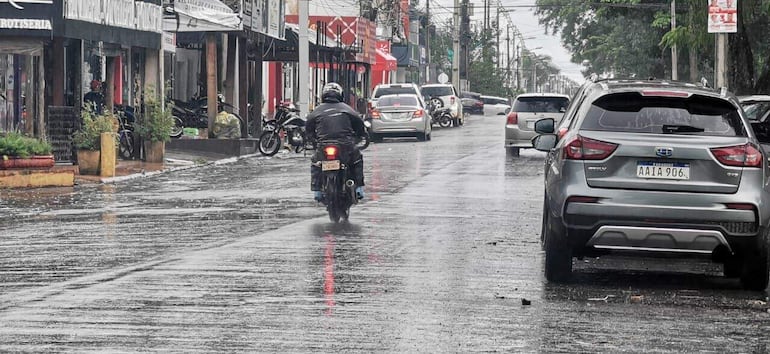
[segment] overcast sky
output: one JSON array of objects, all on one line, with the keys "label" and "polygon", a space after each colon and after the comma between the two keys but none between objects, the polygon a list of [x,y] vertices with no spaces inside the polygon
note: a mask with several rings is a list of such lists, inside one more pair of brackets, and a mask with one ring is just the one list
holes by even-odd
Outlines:
[{"label": "overcast sky", "polygon": [[[532,51],[538,54],[551,56],[554,64],[561,70],[562,74],[579,83],[584,81],[579,65],[570,62],[570,54],[561,44],[559,37],[545,34],[544,27],[538,24],[538,20],[534,13],[535,0],[490,0],[492,21],[496,16],[495,8],[501,3],[514,25],[525,39],[525,47],[532,48],[543,47]],[[439,18],[441,23],[451,18],[454,0],[431,0],[431,14]],[[472,24],[476,22],[479,26],[483,25],[483,0],[469,0],[474,6],[474,16],[472,16]],[[501,12],[501,23],[503,27],[507,25],[505,14]],[[505,53],[505,45],[501,44],[501,50]]]}]

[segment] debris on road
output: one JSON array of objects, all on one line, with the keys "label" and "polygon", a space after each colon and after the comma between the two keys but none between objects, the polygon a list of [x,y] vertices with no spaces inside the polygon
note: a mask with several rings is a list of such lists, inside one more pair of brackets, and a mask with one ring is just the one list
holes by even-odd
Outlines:
[{"label": "debris on road", "polygon": [[525,306],[531,305],[531,301],[524,298],[521,299],[521,303],[524,307]]}]

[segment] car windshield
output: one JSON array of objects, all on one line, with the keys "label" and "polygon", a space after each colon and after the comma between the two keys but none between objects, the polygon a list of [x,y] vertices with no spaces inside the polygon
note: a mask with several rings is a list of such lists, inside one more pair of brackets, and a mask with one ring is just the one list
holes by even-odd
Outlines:
[{"label": "car windshield", "polygon": [[518,97],[516,100],[512,109],[516,112],[523,112],[532,113],[536,112],[549,113],[556,113],[565,111],[569,103],[569,99],[565,97]]},{"label": "car windshield", "polygon": [[409,96],[404,95],[404,96],[382,96],[378,102],[378,107],[389,107],[410,106],[415,107],[413,106],[418,106],[418,102],[416,96]]},{"label": "car windshield", "polygon": [[421,89],[422,93],[425,97],[429,97],[450,96],[455,94],[450,86],[433,86],[431,87],[424,87]]},{"label": "car windshield", "polygon": [[643,133],[658,134],[672,133],[711,136],[747,136],[738,110],[726,101],[697,95],[685,99],[679,98],[657,97],[644,97],[636,93],[624,93],[604,96],[593,103],[586,114],[580,128],[582,130]]},{"label": "car windshield", "polygon": [[373,98],[379,98],[386,95],[405,94],[416,94],[414,87],[404,86],[392,86],[390,87],[381,87],[376,89],[373,95]]},{"label": "car windshield", "polygon": [[761,120],[770,110],[770,102],[752,102],[750,103],[743,104],[743,108],[745,112],[748,119],[754,121]]}]

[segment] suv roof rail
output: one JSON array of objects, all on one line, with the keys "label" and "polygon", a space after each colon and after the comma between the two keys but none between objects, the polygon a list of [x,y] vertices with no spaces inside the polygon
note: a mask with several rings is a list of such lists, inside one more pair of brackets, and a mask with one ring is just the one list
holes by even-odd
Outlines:
[{"label": "suv roof rail", "polygon": [[699,82],[702,87],[709,88],[709,82],[705,77],[701,77],[700,81]]},{"label": "suv roof rail", "polygon": [[728,90],[727,87],[721,86],[719,90],[720,96],[724,97],[728,96],[727,95]]}]

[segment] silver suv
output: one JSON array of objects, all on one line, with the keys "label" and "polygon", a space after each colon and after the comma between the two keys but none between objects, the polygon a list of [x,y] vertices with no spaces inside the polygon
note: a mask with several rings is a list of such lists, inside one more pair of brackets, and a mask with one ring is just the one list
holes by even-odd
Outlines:
[{"label": "silver suv", "polygon": [[433,98],[439,98],[441,102],[441,107],[448,107],[452,116],[452,122],[455,127],[464,124],[463,106],[457,90],[450,84],[427,84],[420,87],[421,91],[426,100],[429,100]]},{"label": "silver suv", "polygon": [[645,254],[701,255],[723,264],[725,277],[739,277],[745,289],[764,290],[768,283],[768,231],[770,224],[770,200],[768,164],[737,100],[724,90],[719,92],[695,85],[658,81],[603,80],[589,83],[582,87],[559,127],[551,117],[535,123],[536,136],[532,143],[537,150],[546,151],[544,212],[541,239],[545,253],[545,276],[550,281],[566,281],[572,272],[572,257],[596,256],[618,251]]}]

